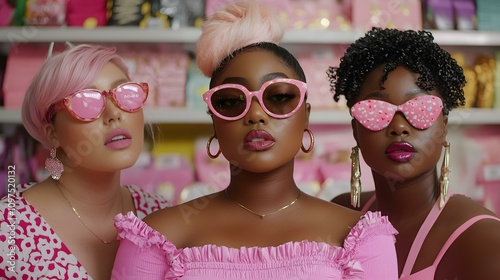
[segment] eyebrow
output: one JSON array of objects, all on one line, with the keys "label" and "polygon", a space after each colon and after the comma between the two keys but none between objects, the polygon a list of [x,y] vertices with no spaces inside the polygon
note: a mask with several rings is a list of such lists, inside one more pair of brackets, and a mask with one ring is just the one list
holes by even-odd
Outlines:
[{"label": "eyebrow", "polygon": [[[272,72],[274,73],[269,73],[265,75],[260,78],[260,81],[262,84],[270,80],[272,80],[278,78],[288,78],[288,77],[285,73],[279,72]],[[248,83],[248,79],[241,77],[226,77],[222,82],[222,84],[229,83],[234,83],[238,84],[245,85]]]}]

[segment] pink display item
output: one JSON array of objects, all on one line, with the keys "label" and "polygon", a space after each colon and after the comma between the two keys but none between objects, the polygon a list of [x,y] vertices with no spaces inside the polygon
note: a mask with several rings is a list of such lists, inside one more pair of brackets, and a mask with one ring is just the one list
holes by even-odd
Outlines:
[{"label": "pink display item", "polygon": [[301,81],[292,79],[279,78],[265,82],[258,91],[251,92],[245,87],[239,84],[223,84],[215,87],[206,92],[203,97],[211,112],[220,118],[229,121],[237,120],[243,117],[249,110],[253,97],[257,98],[264,111],[270,116],[276,118],[287,118],[293,115],[303,103],[307,89],[307,84]]},{"label": "pink display item", "polygon": [[66,8],[67,0],[26,0],[25,15],[25,25],[44,26],[59,26],[65,24],[66,12]]},{"label": "pink display item", "polygon": [[100,26],[105,26],[107,22],[106,10],[97,12],[95,11],[88,13],[80,12],[76,12],[68,13],[66,20],[68,26],[77,26],[81,27],[92,28]]},{"label": "pink display item", "polygon": [[356,103],[351,109],[351,113],[354,118],[367,129],[374,131],[379,131],[387,127],[392,120],[396,112],[402,112],[410,124],[418,129],[426,129],[430,127],[439,116],[443,107],[442,100],[436,96],[424,95],[412,99],[401,105],[396,105],[380,100],[363,100]]},{"label": "pink display item", "polygon": [[148,83],[141,83],[129,82],[120,85],[110,90],[84,89],[75,92],[58,103],[48,112],[47,117],[48,122],[52,119],[53,115],[58,111],[64,108],[68,110],[75,119],[87,122],[93,121],[99,118],[106,106],[107,96],[110,95],[115,105],[124,111],[131,113],[140,110],[148,97]]},{"label": "pink display item", "polygon": [[31,81],[43,64],[46,59],[48,49],[48,45],[43,47],[36,44],[28,43],[21,43],[11,47],[7,61],[4,80],[3,79],[4,102],[4,107],[10,109],[21,109],[25,94]]},{"label": "pink display item", "polygon": [[393,0],[389,1],[385,0],[352,0],[352,24],[354,29],[362,31],[371,29],[373,26],[385,28],[412,29],[422,29],[422,15],[421,0]]},{"label": "pink display item", "polygon": [[8,26],[10,23],[12,19],[12,17],[14,13],[14,9],[13,7],[9,5],[7,0],[0,0],[0,26]]}]

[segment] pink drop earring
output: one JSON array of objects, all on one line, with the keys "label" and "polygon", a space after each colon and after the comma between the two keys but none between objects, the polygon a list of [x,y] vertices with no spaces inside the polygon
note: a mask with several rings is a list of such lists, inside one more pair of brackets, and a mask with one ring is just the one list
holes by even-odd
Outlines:
[{"label": "pink drop earring", "polygon": [[56,153],[57,149],[58,148],[54,147],[50,150],[50,157],[46,159],[45,164],[45,168],[50,174],[53,180],[59,180],[63,171],[64,171],[64,167],[60,160],[56,157]]}]

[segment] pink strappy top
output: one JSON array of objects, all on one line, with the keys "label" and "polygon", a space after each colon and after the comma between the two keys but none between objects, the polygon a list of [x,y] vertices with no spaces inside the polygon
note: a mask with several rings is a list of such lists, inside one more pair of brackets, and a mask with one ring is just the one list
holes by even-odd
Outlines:
[{"label": "pink strappy top", "polygon": [[[488,215],[481,215],[471,218],[455,230],[450,236],[441,249],[432,265],[413,274],[410,274],[412,270],[423,243],[433,225],[439,216],[443,208],[439,210],[439,201],[438,199],[427,216],[419,230],[412,244],[405,264],[401,273],[400,280],[412,280],[433,279],[437,268],[442,258],[449,248],[458,237],[471,226],[477,222],[484,219],[492,219],[500,221],[500,219],[496,217]],[[366,212],[377,198],[374,194],[362,208],[362,212]]]},{"label": "pink strappy top", "polygon": [[342,247],[329,245],[323,242],[312,242],[305,240],[301,242],[289,242],[278,246],[266,247],[249,247],[233,248],[215,245],[206,245],[199,247],[177,248],[165,237],[129,212],[126,216],[120,214],[115,217],[115,224],[119,231],[120,246],[114,264],[112,279],[121,280],[129,279],[154,280],[178,279],[195,280],[246,279],[275,280],[282,279],[291,280],[341,279],[386,280],[397,279],[397,267],[391,264],[397,263],[394,244],[396,231],[388,221],[387,217],[380,216],[380,212],[367,212],[351,230],[345,239]]}]

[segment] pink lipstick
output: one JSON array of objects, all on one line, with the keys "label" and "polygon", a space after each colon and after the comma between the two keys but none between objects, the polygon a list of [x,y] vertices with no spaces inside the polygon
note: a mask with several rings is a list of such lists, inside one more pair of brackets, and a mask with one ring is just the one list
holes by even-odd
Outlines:
[{"label": "pink lipstick", "polygon": [[132,141],[132,138],[130,134],[127,130],[123,129],[119,128],[121,129],[115,129],[110,132],[107,136],[105,142],[105,146],[113,150],[117,150],[124,149],[131,145]]},{"label": "pink lipstick", "polygon": [[385,152],[388,157],[392,160],[396,162],[402,163],[410,161],[414,157],[415,151],[414,147],[410,144],[407,142],[395,142],[390,145],[387,148]]},{"label": "pink lipstick", "polygon": [[275,141],[271,134],[264,130],[251,130],[246,136],[244,140],[244,147],[249,150],[256,151],[264,151],[270,149],[275,143]]}]

